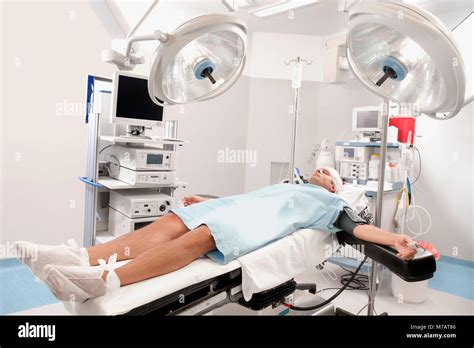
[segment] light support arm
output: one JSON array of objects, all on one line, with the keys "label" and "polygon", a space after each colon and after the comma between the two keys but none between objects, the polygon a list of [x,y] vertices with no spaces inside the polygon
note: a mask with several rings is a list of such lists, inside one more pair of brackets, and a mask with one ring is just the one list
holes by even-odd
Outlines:
[{"label": "light support arm", "polygon": [[159,0],[154,0],[153,2],[144,14],[130,31],[127,36],[127,38],[131,38],[141,25],[144,21],[149,15],[155,7],[159,4]]},{"label": "light support arm", "polygon": [[156,30],[155,32],[151,34],[141,35],[130,37],[127,39],[127,43],[125,52],[125,56],[129,58],[131,51],[133,43],[137,42],[148,41],[152,41],[156,40],[162,43],[163,44],[167,43],[170,39],[170,35],[159,30]]},{"label": "light support arm", "polygon": [[144,58],[136,55],[131,54],[134,42],[151,41],[156,40],[162,43],[168,42],[170,38],[170,35],[159,30],[156,30],[153,34],[139,35],[134,36],[135,33],[152,11],[159,3],[159,0],[154,0],[149,7],[135,25],[129,32],[127,36],[125,52],[124,54],[114,50],[104,50],[102,53],[102,60],[105,62],[111,63],[117,66],[121,70],[134,70],[135,65],[144,63]]},{"label": "light support arm", "polygon": [[124,54],[114,50],[104,50],[102,53],[102,61],[116,65],[117,68],[121,70],[133,70],[137,64],[142,64],[146,61],[143,57],[136,55],[132,54],[132,47],[133,43],[137,42],[148,41],[158,41],[163,44],[165,44],[169,42],[172,36],[157,29],[153,34],[141,35],[130,37],[126,42],[126,46]]}]

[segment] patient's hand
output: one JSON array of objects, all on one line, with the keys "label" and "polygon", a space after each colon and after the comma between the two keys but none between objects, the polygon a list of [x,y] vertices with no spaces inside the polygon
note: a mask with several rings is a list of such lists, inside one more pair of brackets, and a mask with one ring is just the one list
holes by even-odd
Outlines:
[{"label": "patient's hand", "polygon": [[416,254],[416,249],[413,249],[408,246],[409,243],[413,243],[414,241],[408,236],[404,235],[400,235],[398,239],[397,239],[395,243],[395,247],[398,251],[397,256],[404,260],[409,260],[413,258]]},{"label": "patient's hand", "polygon": [[207,200],[208,199],[200,196],[194,195],[195,196],[190,196],[184,197],[182,201],[183,201],[184,206],[188,206],[193,204],[202,202]]}]

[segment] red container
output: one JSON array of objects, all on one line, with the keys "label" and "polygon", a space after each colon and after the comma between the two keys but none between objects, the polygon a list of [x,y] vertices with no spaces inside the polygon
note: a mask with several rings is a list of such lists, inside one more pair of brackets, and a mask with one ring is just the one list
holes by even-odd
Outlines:
[{"label": "red container", "polygon": [[[389,126],[394,126],[398,128],[398,142],[403,143],[407,143],[409,140],[412,145],[413,144],[415,135],[415,130],[416,118],[412,117],[393,117],[389,119]],[[411,138],[412,139],[408,140],[408,136],[411,131]]]}]

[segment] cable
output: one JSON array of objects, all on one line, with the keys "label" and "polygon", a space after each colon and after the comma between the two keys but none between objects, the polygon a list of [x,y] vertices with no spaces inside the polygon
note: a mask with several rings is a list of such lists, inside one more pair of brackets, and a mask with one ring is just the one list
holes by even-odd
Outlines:
[{"label": "cable", "polygon": [[[348,278],[352,276],[354,272],[345,268],[341,266],[338,266],[342,269],[347,272],[349,272],[347,274],[343,274],[341,277],[340,283],[344,286],[344,285],[348,284],[346,290],[368,290],[368,276],[363,274],[360,274],[356,276],[350,283]],[[315,293],[318,293],[329,290],[339,290],[343,287],[328,287],[330,288],[325,288],[318,291]]]},{"label": "cable", "polygon": [[99,155],[108,148],[112,146],[112,144],[108,145],[101,149],[98,154]]},{"label": "cable", "polygon": [[345,274],[342,274],[340,282],[344,287],[347,283],[347,288],[351,290],[369,290],[368,284],[369,280],[367,275],[361,274],[357,275],[352,281],[351,279],[354,273],[353,272],[342,267],[340,267],[349,273]]},{"label": "cable", "polygon": [[285,303],[284,305],[289,308],[294,310],[301,311],[305,311],[314,310],[322,307],[329,303],[341,294],[349,285],[355,278],[367,259],[367,257],[366,256],[362,262],[361,262],[356,270],[346,284],[341,288],[332,296],[328,299],[322,302],[312,306],[308,307],[301,307],[288,304]]},{"label": "cable", "polygon": [[421,154],[418,148],[416,146],[415,149],[417,151],[419,160],[419,172],[415,180],[411,183],[412,185],[413,186],[419,179],[421,175],[422,169],[422,165]]},{"label": "cable", "polygon": [[369,303],[368,302],[357,312],[356,316],[357,316],[367,307]]}]

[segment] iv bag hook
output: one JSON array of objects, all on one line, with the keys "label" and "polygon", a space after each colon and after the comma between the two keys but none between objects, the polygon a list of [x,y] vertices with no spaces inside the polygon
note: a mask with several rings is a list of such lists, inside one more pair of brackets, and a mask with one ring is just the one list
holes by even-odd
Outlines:
[{"label": "iv bag hook", "polygon": [[289,65],[293,63],[303,63],[301,62],[308,64],[306,65],[310,65],[314,62],[312,61],[313,60],[309,61],[305,59],[300,59],[302,58],[298,56],[296,59],[293,59],[288,61],[284,61],[285,65]]}]

